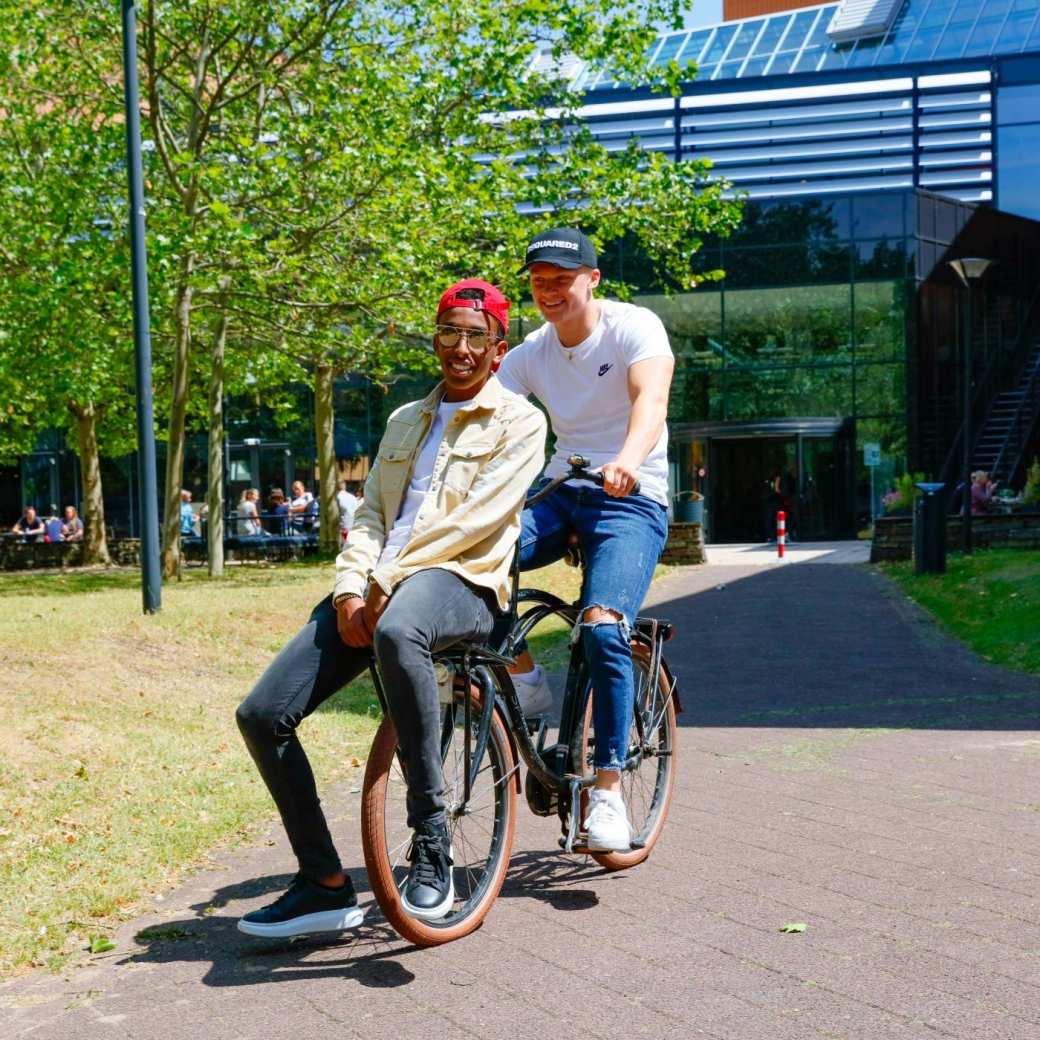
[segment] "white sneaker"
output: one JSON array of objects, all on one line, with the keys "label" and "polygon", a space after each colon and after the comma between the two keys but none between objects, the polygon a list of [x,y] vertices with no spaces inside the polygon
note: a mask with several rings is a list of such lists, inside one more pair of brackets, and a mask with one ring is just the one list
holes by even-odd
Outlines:
[{"label": "white sneaker", "polygon": [[552,708],[553,698],[544,670],[541,666],[537,665],[534,671],[526,676],[513,675],[512,679],[524,716],[531,717],[547,713]]},{"label": "white sneaker", "polygon": [[594,788],[590,793],[585,824],[588,848],[597,851],[628,851],[631,846],[631,828],[623,801],[620,794]]}]

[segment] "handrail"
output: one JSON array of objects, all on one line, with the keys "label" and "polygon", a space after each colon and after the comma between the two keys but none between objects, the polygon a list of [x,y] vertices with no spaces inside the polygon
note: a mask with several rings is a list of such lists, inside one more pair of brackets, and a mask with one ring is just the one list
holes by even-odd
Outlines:
[{"label": "handrail", "polygon": [[[1008,356],[1002,358],[999,353],[992,358],[971,400],[970,411],[973,429],[981,431],[980,414],[983,399],[990,405],[995,395],[995,387],[998,375],[1004,374],[1008,368],[1016,372],[1029,355],[1033,337],[1030,333],[1032,312],[1040,300],[1040,283],[1038,283],[1024,311],[1014,347]],[[942,467],[938,479],[947,484],[951,499],[956,489],[955,478],[958,474],[958,464],[963,452],[963,443],[967,416],[965,416]],[[974,335],[974,329],[970,329],[968,335]],[[981,316],[985,321],[985,312]]]},{"label": "handrail", "polygon": [[1008,473],[1008,482],[1012,478],[1020,463],[1022,450],[1027,446],[1029,432],[1040,410],[1040,381],[1037,376],[1040,371],[1040,359],[1034,364],[1021,400],[1016,411],[1007,437],[1002,445],[993,469],[998,473],[1006,450],[1013,434],[1018,432],[1022,411],[1028,402],[1032,404],[1024,437],[1020,439],[1016,447],[1016,456],[1015,461]]}]

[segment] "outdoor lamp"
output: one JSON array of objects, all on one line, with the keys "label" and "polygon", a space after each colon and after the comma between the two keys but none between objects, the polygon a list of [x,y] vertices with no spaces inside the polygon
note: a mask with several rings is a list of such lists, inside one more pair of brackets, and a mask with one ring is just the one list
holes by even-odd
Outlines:
[{"label": "outdoor lamp", "polygon": [[973,331],[972,301],[974,284],[985,274],[992,261],[986,258],[967,257],[948,261],[949,265],[955,272],[967,290],[967,307],[964,342],[964,372],[963,395],[962,458],[961,547],[966,554],[972,552],[971,525],[972,521],[971,504],[971,471],[972,451],[974,446],[972,434],[972,390],[971,383],[973,367],[972,351],[973,345]]},{"label": "outdoor lamp", "polygon": [[969,287],[983,275],[992,262],[988,258],[968,257],[949,261],[949,265],[953,268],[965,287]]}]

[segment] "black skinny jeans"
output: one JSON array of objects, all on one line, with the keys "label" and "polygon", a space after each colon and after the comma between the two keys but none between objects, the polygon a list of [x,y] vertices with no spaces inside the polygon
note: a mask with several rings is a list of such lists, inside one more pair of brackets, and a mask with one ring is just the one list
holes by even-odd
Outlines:
[{"label": "black skinny jeans", "polygon": [[[339,872],[341,863],[321,808],[311,767],[296,733],[297,726],[324,701],[368,668],[371,651],[347,646],[340,640],[331,595],[316,606],[304,628],[284,647],[237,710],[236,718],[247,746],[277,806],[302,874],[315,879]],[[375,630],[374,648],[409,777],[407,804],[410,826],[444,817],[443,774],[440,753],[440,709],[431,655],[463,640],[485,641],[493,626],[495,597],[447,571],[434,568],[410,576],[395,591]]]}]

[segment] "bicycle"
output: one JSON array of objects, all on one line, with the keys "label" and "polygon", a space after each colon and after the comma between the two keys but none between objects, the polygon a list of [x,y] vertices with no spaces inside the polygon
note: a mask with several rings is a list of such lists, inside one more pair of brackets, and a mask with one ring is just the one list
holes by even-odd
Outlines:
[{"label": "bicycle", "polygon": [[[390,925],[405,939],[419,946],[432,946],[462,938],[480,926],[500,891],[508,866],[515,828],[518,796],[523,792],[530,809],[539,816],[559,816],[562,833],[558,843],[566,853],[587,854],[611,872],[639,864],[649,856],[663,829],[675,781],[676,715],[680,708],[675,677],[663,657],[663,644],[674,634],[671,622],[639,617],[632,632],[635,708],[621,784],[634,835],[629,852],[589,851],[581,827],[589,788],[594,784],[591,685],[580,647],[572,646],[557,740],[547,747],[549,717],[524,718],[507,666],[513,665],[513,651],[544,620],[557,615],[573,630],[581,608],[545,591],[519,588],[519,558],[514,559],[509,635],[500,651],[465,641],[434,657],[436,663],[448,669],[450,695],[442,699],[442,745],[448,825],[453,844],[455,901],[447,916],[437,921],[418,920],[402,910],[399,891],[409,870],[406,858],[412,833],[406,822],[405,777],[381,679],[374,664],[370,671],[385,714],[368,756],[362,794],[362,835],[365,864],[374,895]],[[587,459],[572,455],[569,472],[551,481],[527,500],[529,505],[547,496],[568,479],[585,479],[602,485],[602,474],[589,471]],[[520,761],[528,768],[525,785],[520,785]]]}]

